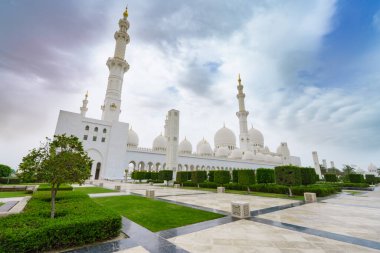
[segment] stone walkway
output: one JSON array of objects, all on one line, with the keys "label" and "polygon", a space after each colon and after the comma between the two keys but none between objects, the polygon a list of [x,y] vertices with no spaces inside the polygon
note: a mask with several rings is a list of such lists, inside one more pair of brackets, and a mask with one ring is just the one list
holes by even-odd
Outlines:
[{"label": "stone walkway", "polygon": [[380,191],[368,192],[354,196],[344,194],[312,204],[305,204],[291,200],[232,194],[219,194],[201,191],[178,189],[140,184],[123,184],[104,181],[104,186],[113,190],[115,185],[121,185],[123,194],[134,194],[145,195],[145,189],[154,189],[158,200],[165,201],[209,211],[227,214],[230,210],[230,201],[241,200],[250,202],[252,218],[240,220],[228,216],[216,220],[208,221],[179,228],[153,233],[132,222],[127,219],[123,219],[123,229],[131,238],[120,240],[125,244],[105,251],[80,251],[87,252],[182,252],[282,252],[380,252]]}]

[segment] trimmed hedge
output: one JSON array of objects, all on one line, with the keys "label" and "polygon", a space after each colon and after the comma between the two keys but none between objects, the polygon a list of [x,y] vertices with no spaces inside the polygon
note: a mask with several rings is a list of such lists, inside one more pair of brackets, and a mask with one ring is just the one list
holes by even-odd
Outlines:
[{"label": "trimmed hedge", "polygon": [[187,181],[183,183],[183,186],[192,187],[197,187],[197,184],[190,181]]},{"label": "trimmed hedge", "polygon": [[171,170],[161,170],[160,172],[159,170],[158,179],[160,180],[169,181],[173,179],[173,171]]},{"label": "trimmed hedge", "polygon": [[287,186],[274,184],[255,184],[249,186],[251,191],[261,192],[272,193],[283,194],[287,194],[289,193],[289,189]]},{"label": "trimmed hedge", "polygon": [[57,213],[55,219],[50,219],[50,193],[46,192],[36,192],[28,203],[23,213],[8,216],[0,219],[0,252],[38,252],[71,247],[78,246],[103,240],[110,239],[119,235],[121,227],[121,217],[116,213],[111,210],[100,206],[90,199],[86,194],[73,191],[67,192],[58,192],[56,206]]},{"label": "trimmed hedge", "polygon": [[306,185],[315,184],[317,180],[318,177],[316,173],[314,168],[302,167],[300,168],[301,172],[302,185]]},{"label": "trimmed hedge", "polygon": [[157,172],[150,172],[150,179],[154,181],[157,180],[158,180],[159,173]]},{"label": "trimmed hedge", "polygon": [[234,183],[238,183],[238,170],[232,170],[232,182]]},{"label": "trimmed hedge", "polygon": [[330,173],[324,175],[324,177],[326,182],[337,182],[338,180],[337,175],[335,174],[328,174]]},{"label": "trimmed hedge", "polygon": [[216,171],[209,171],[208,174],[208,181],[210,182],[214,182],[214,172]]},{"label": "trimmed hedge", "polygon": [[256,171],[256,179],[258,184],[264,184],[275,183],[275,177],[274,170],[272,169],[262,168],[258,168]]},{"label": "trimmed hedge", "polygon": [[362,174],[350,174],[348,175],[349,181],[349,182],[354,183],[363,183],[365,182],[364,178]]},{"label": "trimmed hedge", "polygon": [[21,182],[21,180],[19,178],[9,177],[10,178],[6,177],[0,177],[0,184],[20,184]]},{"label": "trimmed hedge", "polygon": [[229,171],[225,171],[221,170],[222,171],[215,171],[214,174],[214,182],[219,185],[224,185],[229,183],[231,179],[231,176]]},{"label": "trimmed hedge", "polygon": [[201,171],[192,171],[191,178],[191,180],[192,182],[197,184],[202,183],[205,181],[206,181],[207,177],[207,171],[203,171],[199,170]]},{"label": "trimmed hedge", "polygon": [[285,165],[287,166],[281,166],[275,167],[275,180],[277,184],[284,185],[290,185],[288,186],[297,185],[301,185],[302,183],[301,171],[300,167],[289,165]]},{"label": "trimmed hedge", "polygon": [[238,183],[242,185],[246,185],[247,186],[255,183],[255,171],[253,170],[239,170],[238,173]]},{"label": "trimmed hedge", "polygon": [[199,186],[202,188],[208,188],[215,189],[219,186],[215,183],[213,182],[202,182],[204,183],[199,183]]},{"label": "trimmed hedge", "polygon": [[365,177],[365,182],[369,184],[374,184],[376,183],[376,179],[375,175],[370,174],[366,174]]},{"label": "trimmed hedge", "polygon": [[[46,184],[40,184],[37,190],[38,191],[51,191],[51,186],[52,185],[44,183]],[[72,191],[73,189],[74,188],[70,185],[66,184],[62,184],[58,189],[58,191]]]},{"label": "trimmed hedge", "polygon": [[224,185],[225,189],[233,190],[246,191],[248,190],[248,186],[244,186],[240,184],[236,183],[229,183]]},{"label": "trimmed hedge", "polygon": [[316,193],[317,197],[323,197],[331,195],[341,191],[341,188],[336,186],[327,186],[313,185],[310,185],[306,186],[293,186],[292,185],[291,190],[294,195],[304,196],[304,192],[311,192]]},{"label": "trimmed hedge", "polygon": [[188,173],[183,171],[179,171],[178,173],[177,171],[176,178],[176,182],[180,183],[178,184],[182,184],[187,181],[188,181]]}]

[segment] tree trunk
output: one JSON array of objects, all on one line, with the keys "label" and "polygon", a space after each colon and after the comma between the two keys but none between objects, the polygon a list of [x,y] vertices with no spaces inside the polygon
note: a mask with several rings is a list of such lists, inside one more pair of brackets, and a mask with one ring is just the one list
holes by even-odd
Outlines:
[{"label": "tree trunk", "polygon": [[55,202],[56,194],[56,190],[52,185],[51,194],[51,218],[54,219],[55,213]]}]

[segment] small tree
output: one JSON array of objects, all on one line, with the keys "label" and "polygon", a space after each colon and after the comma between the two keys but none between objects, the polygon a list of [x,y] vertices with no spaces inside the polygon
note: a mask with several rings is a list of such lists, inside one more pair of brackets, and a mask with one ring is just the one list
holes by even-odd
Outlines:
[{"label": "small tree", "polygon": [[223,186],[225,184],[229,183],[231,179],[231,176],[229,171],[225,171],[221,170],[222,171],[215,171],[214,174],[214,181],[215,183]]},{"label": "small tree", "polygon": [[256,176],[258,185],[259,184],[264,184],[273,183],[275,182],[275,178],[274,169],[264,168],[258,168],[256,171]]},{"label": "small tree", "polygon": [[12,174],[13,170],[11,169],[12,168],[6,165],[0,164],[0,177],[8,177]]},{"label": "small tree", "polygon": [[176,177],[176,181],[182,185],[180,186],[183,186],[183,182],[189,181],[188,180],[188,173],[185,171],[179,171],[178,173],[177,171]]},{"label": "small tree", "polygon": [[34,149],[26,156],[23,159],[19,167],[19,176],[24,179],[35,178],[41,181],[50,183],[51,187],[51,218],[54,218],[55,214],[55,199],[60,185],[64,183],[77,183],[82,184],[85,180],[91,176],[91,165],[92,161],[83,148],[82,144],[77,137],[71,135],[69,137],[65,135],[55,135],[53,141],[47,138],[40,148]]},{"label": "small tree", "polygon": [[238,182],[239,184],[247,187],[248,193],[250,190],[249,185],[251,185],[255,183],[255,171],[253,170],[239,170],[238,175]]},{"label": "small tree", "polygon": [[207,178],[207,172],[205,171],[192,171],[191,177],[191,181],[196,184],[197,184],[198,189],[199,187],[199,183],[203,183]]},{"label": "small tree", "polygon": [[173,171],[171,170],[160,170],[158,176],[159,180],[162,180],[167,181],[167,185],[168,185],[168,181],[172,180],[173,178]]}]

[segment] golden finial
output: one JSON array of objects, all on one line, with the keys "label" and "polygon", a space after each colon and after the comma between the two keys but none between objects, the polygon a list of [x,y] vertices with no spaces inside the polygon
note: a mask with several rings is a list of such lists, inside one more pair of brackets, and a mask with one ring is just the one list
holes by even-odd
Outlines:
[{"label": "golden finial", "polygon": [[238,81],[239,85],[241,85],[241,81],[240,72],[238,76]]},{"label": "golden finial", "polygon": [[123,15],[126,19],[128,16],[128,6],[127,6],[123,14]]}]

